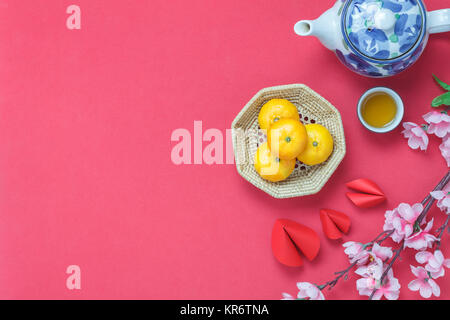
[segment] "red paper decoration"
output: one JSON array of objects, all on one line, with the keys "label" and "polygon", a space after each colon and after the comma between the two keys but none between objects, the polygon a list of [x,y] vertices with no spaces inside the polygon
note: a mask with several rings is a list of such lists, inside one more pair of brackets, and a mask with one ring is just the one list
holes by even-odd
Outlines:
[{"label": "red paper decoration", "polygon": [[367,208],[372,207],[381,203],[385,201],[386,198],[380,187],[370,180],[361,178],[347,183],[347,187],[359,192],[358,193],[350,192],[346,193],[347,197],[357,206],[363,208]]},{"label": "red paper decoration", "polygon": [[351,222],[349,218],[346,214],[334,210],[328,209],[321,209],[320,212],[320,217],[322,224],[323,230],[325,234],[328,238],[333,240],[338,239],[342,237],[342,233],[348,233],[351,225]]},{"label": "red paper decoration", "polygon": [[312,261],[318,254],[320,247],[320,239],[315,231],[303,225],[287,219],[278,219],[275,223],[272,232],[272,250],[274,255],[278,261],[285,265],[294,267],[303,265],[303,263],[300,252],[309,260]]},{"label": "red paper decoration", "polygon": [[368,179],[361,178],[361,179],[354,180],[350,182],[346,183],[346,186],[351,189],[369,194],[378,195],[384,196],[384,194],[380,188],[372,181]]},{"label": "red paper decoration", "polygon": [[357,206],[363,208],[367,208],[372,207],[381,203],[385,201],[387,199],[383,196],[375,195],[370,195],[358,193],[351,193],[349,192],[345,195]]}]

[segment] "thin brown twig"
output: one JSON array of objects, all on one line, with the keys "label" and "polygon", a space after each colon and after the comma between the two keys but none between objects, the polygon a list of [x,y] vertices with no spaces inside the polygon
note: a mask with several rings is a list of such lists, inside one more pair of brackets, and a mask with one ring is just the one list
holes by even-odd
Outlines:
[{"label": "thin brown twig", "polygon": [[441,241],[443,234],[445,230],[448,226],[450,221],[450,215],[447,215],[447,217],[443,225],[439,228],[438,228],[436,232],[438,233],[437,239],[435,242],[435,249],[438,250],[439,250],[441,245]]},{"label": "thin brown twig", "polygon": [[329,289],[333,288],[337,283],[342,276],[346,277],[350,270],[356,265],[358,261],[355,261],[347,268],[341,271],[336,272],[334,273],[338,275],[334,279],[329,281],[322,285],[318,286],[317,287],[321,290],[325,289],[325,288],[329,287]]},{"label": "thin brown twig", "polygon": [[395,230],[393,229],[391,230],[389,230],[387,234],[381,239],[377,242],[379,245],[383,242],[393,234]]}]

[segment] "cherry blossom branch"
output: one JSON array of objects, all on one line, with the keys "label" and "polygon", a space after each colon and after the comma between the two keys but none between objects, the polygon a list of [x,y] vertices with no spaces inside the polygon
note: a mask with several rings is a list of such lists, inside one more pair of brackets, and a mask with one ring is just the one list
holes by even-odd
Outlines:
[{"label": "cherry blossom branch", "polygon": [[[323,290],[328,287],[329,290],[333,288],[343,276],[344,280],[348,277],[348,273],[357,265],[359,259],[350,264],[351,265],[345,269],[334,273],[338,276],[333,279],[321,285],[317,285],[319,290]],[[415,224],[420,224],[432,206],[435,200],[429,193],[421,203],[425,206],[420,216],[416,219]],[[390,237],[395,230],[386,230],[377,235],[372,241],[364,245],[364,249],[372,246],[376,243],[380,245],[382,243]],[[404,240],[401,245],[398,249],[394,251],[395,255],[392,259],[387,268],[384,272],[379,282],[382,283],[395,262],[400,255],[404,248]],[[438,184],[433,190],[434,191],[440,190],[444,188],[446,184],[450,181],[450,169],[442,180]],[[377,289],[374,289],[368,300],[372,299]]]},{"label": "cherry blossom branch", "polygon": [[377,242],[379,245],[383,242],[393,234],[395,230],[393,228],[392,230],[388,230],[385,236],[382,238]]},{"label": "cherry blossom branch", "polygon": [[[350,266],[343,270],[334,273],[338,276],[333,279],[327,282],[322,285],[316,286],[321,290],[322,290],[328,287],[330,291],[337,283],[340,279],[340,278],[344,277],[344,281],[348,276],[348,274],[358,262],[360,259],[355,260]],[[375,243],[381,244],[381,243],[389,237],[394,231],[395,230],[388,230],[380,233],[375,239],[368,243],[364,245],[364,248],[371,247]]]},{"label": "cherry blossom branch", "polygon": [[[383,284],[384,279],[385,279],[388,274],[389,271],[393,266],[395,262],[399,257],[404,248],[404,239],[401,243],[400,247],[396,250],[394,250],[395,254],[393,258],[391,260],[387,267],[384,271],[380,279],[380,284]],[[372,300],[375,293],[376,293],[377,289],[378,288],[374,288],[369,298],[369,300]]]},{"label": "cherry blossom branch", "polygon": [[[324,299],[322,292],[325,288],[332,289],[342,278],[347,279],[350,272],[354,267],[360,265],[360,261],[364,265],[363,259],[367,259],[368,255],[355,255],[351,257],[352,254],[348,253],[350,260],[350,265],[345,269],[335,272],[335,278],[320,285],[303,282],[297,284],[300,290],[298,294],[309,296],[312,300]],[[406,245],[411,245],[403,238],[397,249],[393,250],[389,248],[384,248],[381,250],[389,250],[392,258],[383,261],[384,266],[379,282],[380,286],[387,285],[384,283],[389,277],[389,273],[392,269],[395,262],[399,259],[402,252],[406,249]],[[422,210],[412,225],[413,229],[412,235],[422,231],[420,227],[436,200],[429,192],[422,202]],[[386,240],[393,236],[397,229],[393,228],[379,233],[372,241],[365,244],[359,243],[359,250],[369,252],[375,249],[375,245],[380,245]],[[445,222],[436,232],[438,233],[435,237],[435,245],[439,248],[441,239],[446,228],[450,228],[450,216],[448,216]],[[449,169],[444,177],[432,191],[441,191],[450,181],[450,171]],[[373,299],[379,287],[375,285],[369,297],[369,301]],[[284,294],[285,299],[293,298],[289,294]],[[398,280],[394,278],[397,283],[393,285],[398,287]],[[308,293],[301,291],[310,290]],[[411,209],[410,205],[405,205]]]},{"label": "cherry blossom branch", "polygon": [[[444,177],[432,191],[439,191],[443,189],[447,184],[450,180],[450,169]],[[431,194],[428,194],[426,198],[421,202],[423,206],[424,205],[431,199],[432,199]],[[418,220],[420,217],[419,215]],[[420,218],[423,219],[423,218],[424,217]]]},{"label": "cherry blossom branch", "polygon": [[[426,205],[425,206],[421,214],[419,215],[414,224],[415,228],[419,228],[421,223],[426,216],[430,209],[433,205],[436,200],[429,195],[422,201],[422,205]],[[405,247],[404,242],[406,241],[402,240],[400,247],[396,250],[394,250],[395,254],[394,256],[383,273],[380,279],[380,284],[382,285],[390,269],[391,269]],[[433,190],[434,191],[442,190],[446,186],[450,179],[450,169],[445,176]],[[375,287],[370,295],[369,300],[371,300],[378,289]],[[440,231],[439,236],[442,237],[442,233],[445,228]],[[448,225],[449,216],[447,220],[445,225]],[[440,246],[440,239],[439,237],[439,241],[438,245]]]},{"label": "cherry blossom branch", "polygon": [[445,230],[448,226],[450,221],[450,215],[447,215],[447,217],[443,225],[439,228],[438,228],[436,232],[438,233],[437,239],[435,242],[435,246],[436,250],[439,250],[441,245],[441,241],[443,234]]},{"label": "cherry blossom branch", "polygon": [[[388,274],[390,269],[391,269],[405,247],[403,239],[400,245],[396,250],[394,250],[395,254],[387,266],[382,275],[380,279],[380,283],[382,286]],[[436,200],[430,196],[428,196],[422,201],[422,205],[423,204],[427,203],[422,212],[414,222],[414,226],[418,227],[426,216],[428,212]],[[450,170],[442,181],[438,184],[434,190],[438,190],[444,187],[446,185],[440,186],[443,182],[447,183],[450,176]],[[369,300],[372,300],[374,295],[378,289],[375,287],[369,297]]]},{"label": "cherry blossom branch", "polygon": [[344,281],[348,276],[348,274],[355,265],[357,264],[358,260],[354,261],[349,267],[343,270],[334,273],[338,276],[334,279],[329,281],[322,285],[318,286],[317,287],[321,290],[326,289],[324,288],[329,287],[329,291],[330,290],[336,285],[340,278],[344,276]]},{"label": "cherry blossom branch", "polygon": [[[415,221],[414,225],[417,229],[419,227],[423,220],[426,216],[428,212],[431,208],[433,205],[435,201],[435,199],[430,197],[422,212]],[[433,190],[438,190],[436,189],[435,189]]]}]

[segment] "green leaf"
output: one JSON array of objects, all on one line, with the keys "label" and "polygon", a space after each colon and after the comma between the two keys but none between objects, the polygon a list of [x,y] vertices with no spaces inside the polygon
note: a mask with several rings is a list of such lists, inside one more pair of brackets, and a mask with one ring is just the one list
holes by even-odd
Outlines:
[{"label": "green leaf", "polygon": [[445,83],[439,79],[433,74],[433,76],[437,83],[443,88],[448,91],[450,91],[450,85],[449,85]]},{"label": "green leaf", "polygon": [[438,107],[442,105],[445,105],[450,106],[450,92],[447,92],[439,96],[434,99],[433,100],[431,104],[434,107]]}]

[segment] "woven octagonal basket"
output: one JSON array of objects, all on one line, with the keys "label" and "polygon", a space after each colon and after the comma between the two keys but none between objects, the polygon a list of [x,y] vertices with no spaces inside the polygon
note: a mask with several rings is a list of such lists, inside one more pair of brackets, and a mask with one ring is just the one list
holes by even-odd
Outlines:
[{"label": "woven octagonal basket", "polygon": [[[265,88],[256,94],[239,113],[232,123],[232,137],[237,169],[240,175],[255,186],[276,198],[288,198],[309,195],[319,192],[339,165],[346,153],[346,146],[342,122],[339,111],[325,99],[305,85],[301,84],[288,85]],[[305,124],[312,123],[318,123],[326,127],[332,135],[334,142],[334,149],[329,159],[320,165],[308,166],[297,161],[295,169],[288,179],[276,183],[267,181],[261,178],[254,168],[254,156],[259,145],[265,142],[267,138],[258,125],[258,115],[261,108],[266,102],[274,98],[284,98],[295,104],[299,112],[301,121]]]}]

